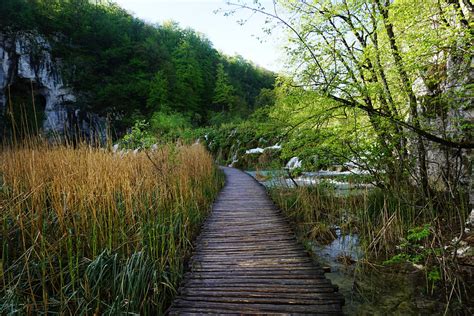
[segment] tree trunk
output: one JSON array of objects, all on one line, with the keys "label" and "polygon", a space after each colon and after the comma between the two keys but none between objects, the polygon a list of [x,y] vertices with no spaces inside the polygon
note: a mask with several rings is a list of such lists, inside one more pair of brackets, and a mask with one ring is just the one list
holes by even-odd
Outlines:
[{"label": "tree trunk", "polygon": [[[410,114],[415,128],[421,129],[420,120],[418,113],[416,97],[411,86],[411,82],[407,73],[396,42],[393,26],[389,20],[389,10],[390,0],[385,0],[384,5],[379,0],[375,0],[376,3],[382,16],[386,32],[388,36],[392,55],[394,59],[396,68],[402,83],[404,91],[407,94],[409,101]],[[426,158],[426,149],[421,135],[417,135],[416,137],[417,157],[419,166],[419,170],[422,189],[424,196],[428,198],[430,191],[428,177]]]}]

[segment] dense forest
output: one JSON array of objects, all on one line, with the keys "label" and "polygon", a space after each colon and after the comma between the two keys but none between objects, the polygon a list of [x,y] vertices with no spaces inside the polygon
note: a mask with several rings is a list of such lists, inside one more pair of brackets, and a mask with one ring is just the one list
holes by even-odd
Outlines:
[{"label": "dense forest", "polygon": [[0,26],[3,33],[34,31],[43,36],[51,43],[53,57],[61,62],[61,75],[68,86],[72,88],[77,97],[74,108],[92,112],[112,119],[114,128],[120,133],[138,120],[150,120],[158,128],[169,121],[184,127],[193,127],[223,122],[246,117],[258,106],[256,100],[262,89],[272,89],[275,78],[274,74],[253,64],[239,56],[229,57],[219,53],[205,36],[190,29],[183,29],[173,22],[167,22],[162,25],[150,25],[134,17],[118,6],[108,1],[43,1],[7,0],[0,3]]}]

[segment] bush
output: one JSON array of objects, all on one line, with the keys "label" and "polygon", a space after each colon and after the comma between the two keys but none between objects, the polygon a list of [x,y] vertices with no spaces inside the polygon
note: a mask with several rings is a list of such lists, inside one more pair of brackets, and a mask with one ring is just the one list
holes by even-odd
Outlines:
[{"label": "bush", "polygon": [[168,113],[159,111],[154,113],[150,121],[150,130],[155,134],[164,136],[166,135],[171,136],[175,136],[179,135],[181,131],[191,128],[191,124],[188,118],[182,114],[178,113]]},{"label": "bush", "polygon": [[143,120],[139,120],[141,121],[136,121],[134,125],[131,129],[122,139],[119,144],[122,148],[131,149],[145,149],[150,147],[158,141],[148,130],[149,124]]}]

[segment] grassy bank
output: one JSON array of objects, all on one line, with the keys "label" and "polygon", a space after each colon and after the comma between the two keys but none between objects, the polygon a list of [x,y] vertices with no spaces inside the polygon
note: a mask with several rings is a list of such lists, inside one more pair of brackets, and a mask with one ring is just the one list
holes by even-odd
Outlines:
[{"label": "grassy bank", "polygon": [[[472,277],[463,268],[458,250],[461,246],[459,238],[464,230],[464,221],[468,215],[466,202],[460,197],[456,199],[444,197],[440,195],[423,204],[414,190],[395,193],[377,189],[362,191],[354,195],[342,196],[326,184],[312,187],[284,188],[270,188],[270,194],[293,225],[300,239],[311,252],[315,244],[320,248],[332,243],[336,238],[336,228],[343,235],[356,235],[364,255],[360,260],[353,258],[341,251],[336,261],[347,266],[356,264],[344,271],[351,271],[351,281],[348,287],[349,294],[357,300],[361,311],[372,311],[376,313],[391,313],[389,309],[400,304],[406,307],[405,311],[409,313],[431,313],[442,314],[445,310],[451,313],[462,313],[472,307],[472,300],[469,294],[472,289]],[[352,310],[346,312],[357,313],[352,305]]]},{"label": "grassy bank", "polygon": [[176,291],[191,244],[212,202],[223,182],[223,178],[216,169],[209,155],[202,146],[165,146],[153,152],[145,153],[114,154],[105,150],[81,146],[77,149],[44,145],[26,147],[4,148],[0,154],[1,256],[0,314],[51,312],[71,314],[163,313]]}]

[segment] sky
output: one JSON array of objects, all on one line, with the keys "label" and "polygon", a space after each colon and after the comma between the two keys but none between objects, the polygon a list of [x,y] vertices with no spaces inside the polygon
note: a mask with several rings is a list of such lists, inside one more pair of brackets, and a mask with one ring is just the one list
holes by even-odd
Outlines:
[{"label": "sky", "polygon": [[[258,65],[270,70],[278,72],[282,70],[283,64],[280,47],[283,43],[282,31],[274,31],[272,35],[265,34],[262,29],[265,25],[265,17],[245,10],[241,10],[230,16],[224,16],[224,12],[213,13],[220,9],[227,10],[232,9],[222,0],[115,0],[115,2],[135,16],[148,22],[161,24],[165,21],[174,20],[183,28],[190,27],[196,31],[204,34],[213,44],[216,49],[230,56],[238,54]],[[240,19],[248,20],[243,26],[238,23]],[[263,5],[270,5],[271,1],[263,0]]]}]

